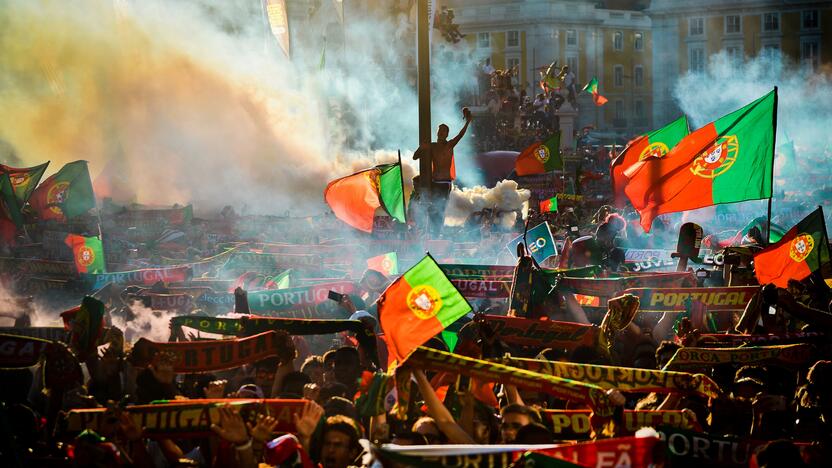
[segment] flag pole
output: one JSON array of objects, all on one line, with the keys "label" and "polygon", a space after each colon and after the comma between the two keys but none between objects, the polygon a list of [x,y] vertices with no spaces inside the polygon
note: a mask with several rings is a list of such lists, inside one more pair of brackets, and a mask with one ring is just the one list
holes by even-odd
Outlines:
[{"label": "flag pole", "polygon": [[398,149],[398,161],[400,173],[400,176],[403,200],[402,200],[404,211],[405,224],[407,224],[407,207],[405,190],[404,181],[403,169],[401,157],[401,151],[402,150]]},{"label": "flag pole", "polygon": [[772,201],[774,193],[774,172],[775,166],[776,144],[777,120],[778,98],[778,87],[774,86],[774,101],[772,117],[773,134],[772,151],[772,160],[770,184],[770,188],[771,192],[768,200],[767,215],[767,221],[765,243],[767,246],[770,242],[772,211]]}]

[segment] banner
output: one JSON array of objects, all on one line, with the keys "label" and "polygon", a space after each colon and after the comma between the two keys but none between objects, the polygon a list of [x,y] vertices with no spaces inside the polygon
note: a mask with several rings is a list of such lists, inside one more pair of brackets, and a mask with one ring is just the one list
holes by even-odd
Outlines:
[{"label": "banner", "polygon": [[[277,421],[276,432],[295,432],[293,416],[301,413],[306,400],[292,399],[198,399],[196,400],[179,400],[156,404],[128,406],[124,410],[137,426],[143,429],[143,436],[153,439],[163,438],[208,437],[215,435],[211,429],[211,424],[219,424],[219,408],[226,404],[239,409],[244,420],[254,421],[259,414],[275,417]],[[59,426],[61,432],[68,434],[75,434],[87,429],[99,432],[110,424],[107,419],[113,417],[113,413],[106,408],[95,408],[91,409],[74,409],[69,412]]]},{"label": "banner", "polygon": [[248,252],[238,252],[233,253],[226,262],[220,269],[221,273],[235,276],[249,271],[276,274],[285,269],[303,267],[320,267],[323,262],[321,256],[317,255],[303,254],[275,254]]},{"label": "banner", "polygon": [[81,275],[81,277],[92,284],[92,289],[99,289],[108,283],[113,283],[123,285],[151,285],[160,281],[167,283],[172,282],[184,282],[190,280],[191,276],[191,267],[181,266],[180,267],[160,268],[146,269],[100,274],[93,274]]},{"label": "banner", "polygon": [[[528,230],[525,237],[526,246],[527,250],[538,263],[541,263],[549,257],[558,255],[554,240],[548,222],[544,222]],[[506,247],[515,259],[517,257],[517,245],[524,242],[524,236],[520,235],[509,242]]]},{"label": "banner", "polygon": [[616,388],[623,392],[632,391],[642,393],[656,392],[661,393],[681,392],[697,394],[709,398],[714,398],[720,396],[722,392],[717,384],[707,375],[624,367],[585,364],[566,362],[556,362],[541,360],[521,358],[509,358],[502,361],[507,365],[566,379],[570,379],[595,385],[605,389]]},{"label": "banner", "polygon": [[369,329],[360,320],[345,320],[329,319],[317,320],[277,318],[256,316],[241,317],[243,335],[251,335],[271,330],[282,330],[291,335],[305,335],[332,334],[346,331],[354,333],[359,345],[373,362],[379,365],[377,343],[377,338],[373,330]]},{"label": "banner", "polygon": [[[689,412],[680,410],[638,410],[624,410],[624,429],[629,433],[634,433],[642,427],[656,427],[660,425],[684,429],[699,432],[703,431],[701,426]],[[549,423],[545,425],[553,427],[553,432],[558,440],[582,440],[589,439],[591,435],[590,417],[592,413],[588,410],[567,410],[547,409],[541,411],[541,417]]]},{"label": "banner", "polygon": [[555,347],[571,350],[581,346],[594,347],[600,330],[597,326],[586,324],[548,320],[537,320],[518,317],[512,317],[492,315],[484,315],[485,319],[496,335],[507,344],[526,346]]},{"label": "banner", "polygon": [[285,0],[264,0],[267,18],[270,29],[287,58],[291,57],[289,27],[288,17],[286,7]]},{"label": "banner", "polygon": [[47,260],[15,258],[4,257],[0,259],[0,271],[19,272],[17,273],[32,275],[52,275],[68,277],[77,277],[77,272],[74,262],[53,261]]},{"label": "banner", "polygon": [[692,467],[701,467],[705,466],[743,468],[748,467],[752,456],[769,441],[759,441],[727,436],[720,436],[683,430],[679,428],[665,427],[657,427],[660,438],[666,443],[666,450],[671,466]]},{"label": "banner", "polygon": [[828,341],[828,335],[821,332],[789,332],[791,333],[756,335],[730,334],[700,334],[697,343],[698,346],[707,348],[734,347],[739,347],[743,345],[772,345],[809,342],[824,343]]},{"label": "banner", "polygon": [[640,301],[640,312],[684,311],[686,300],[698,301],[705,305],[708,311],[743,311],[753,295],[760,290],[759,286],[740,286],[736,287],[672,288],[652,288],[648,287],[623,290],[622,294],[631,294],[637,296]]},{"label": "banner", "polygon": [[511,287],[511,281],[485,280],[452,279],[451,282],[464,297],[469,298],[509,298]]},{"label": "banner", "polygon": [[486,382],[500,382],[504,384],[514,385],[520,388],[549,394],[558,398],[587,404],[597,415],[604,417],[611,416],[613,412],[613,408],[605,391],[598,386],[555,377],[509,366],[436,350],[420,346],[409,356],[406,362],[413,367],[464,375],[476,378]]},{"label": "banner", "polygon": [[328,300],[328,294],[330,290],[343,294],[352,294],[355,288],[354,283],[347,281],[318,284],[310,286],[273,290],[256,291],[248,293],[248,302],[250,311],[287,311],[304,306],[315,305]]},{"label": "banner", "polygon": [[243,327],[240,318],[228,318],[188,315],[190,316],[180,316],[172,317],[170,322],[172,328],[185,326],[203,332],[224,335],[230,335],[235,336],[241,334]]},{"label": "banner", "polygon": [[35,365],[39,362],[42,355],[47,349],[51,342],[41,339],[15,335],[0,334],[0,369],[5,368],[13,368],[30,367]]},{"label": "banner", "polygon": [[113,217],[115,222],[119,226],[128,227],[151,228],[157,228],[161,226],[178,226],[190,224],[193,218],[193,209],[191,204],[183,207],[166,208],[130,209],[120,212]]},{"label": "banner", "polygon": [[686,347],[678,349],[664,369],[674,369],[686,367],[710,367],[720,364],[735,364],[744,365],[767,361],[788,366],[805,364],[812,356],[812,349],[810,344],[793,344],[787,345],[729,348],[712,348]]},{"label": "banner", "polygon": [[557,192],[556,197],[559,201],[561,200],[568,201],[581,202],[583,201],[585,197],[583,195],[579,195],[562,193],[558,193]]},{"label": "banner", "polygon": [[634,288],[692,288],[696,286],[696,278],[692,272],[668,272],[666,273],[657,273],[633,275],[616,278],[581,278],[569,276],[562,277],[557,287],[568,289],[576,293],[592,296],[611,297],[625,293],[627,289]]},{"label": "banner", "polygon": [[168,294],[142,293],[139,297],[147,298],[150,303],[150,308],[154,310],[171,310],[183,312],[189,312],[193,307],[193,298],[187,294]]},{"label": "banner", "polygon": [[41,340],[56,341],[64,343],[68,343],[69,333],[65,328],[61,327],[0,327],[0,334],[5,335],[12,335],[35,338]]},{"label": "banner", "polygon": [[196,297],[195,302],[196,306],[202,308],[215,308],[229,311],[233,310],[235,303],[235,297],[233,293],[221,292],[216,292],[212,290],[203,293]]},{"label": "banner", "polygon": [[457,264],[440,264],[440,269],[451,279],[463,279],[467,277],[485,278],[500,277],[505,277],[509,278],[513,277],[515,266],[495,265]]},{"label": "banner", "polygon": [[653,466],[653,456],[654,448],[662,442],[659,438],[651,437],[641,438],[633,437],[616,438],[599,440],[571,445],[563,445],[551,449],[535,450],[524,455],[527,463],[531,460],[535,460],[535,466],[546,466],[547,461],[542,456],[563,460],[586,467],[644,467]]},{"label": "banner", "polygon": [[145,367],[152,363],[159,353],[164,353],[173,363],[174,371],[178,373],[194,373],[228,369],[254,362],[278,354],[284,350],[284,341],[278,333],[271,331],[249,337],[236,339],[156,343],[141,337],[134,345],[128,360],[136,367]]}]

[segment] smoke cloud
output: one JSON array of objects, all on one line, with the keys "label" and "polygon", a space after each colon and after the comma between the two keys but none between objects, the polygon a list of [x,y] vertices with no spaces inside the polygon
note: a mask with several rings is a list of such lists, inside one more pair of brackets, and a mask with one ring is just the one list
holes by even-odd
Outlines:
[{"label": "smoke cloud", "polygon": [[[90,0],[69,3],[55,0],[9,0],[0,11],[0,97],[4,104],[0,119],[1,156],[7,164],[32,165],[51,159],[50,173],[70,160],[87,159],[94,179],[102,172],[110,188],[101,183],[99,196],[151,204],[194,203],[198,208],[211,209],[246,204],[252,213],[323,212],[322,190],[329,180],[347,173],[356,155],[372,159],[374,151],[416,148],[418,132],[414,66],[415,46],[408,14],[352,15],[343,31],[326,2],[309,20],[308,32],[293,33],[292,60],[286,59],[267,30],[260,2],[237,0],[219,2],[143,0],[139,2]],[[460,93],[473,86],[473,58],[462,43],[452,49],[453,60],[434,59],[434,118],[452,125],[459,116]]]},{"label": "smoke cloud", "polygon": [[455,186],[450,195],[446,213],[445,224],[451,226],[462,226],[471,214],[486,209],[496,210],[502,212],[498,221],[501,226],[510,227],[515,224],[517,211],[525,212],[530,195],[530,191],[525,189],[518,189],[517,181],[509,180],[499,181],[493,189],[481,186],[460,189]]},{"label": "smoke cloud", "polygon": [[[832,211],[829,182],[832,171],[828,163],[832,155],[832,135],[828,130],[832,122],[832,82],[828,74],[814,72],[807,67],[792,63],[778,54],[760,56],[736,64],[724,53],[713,55],[706,70],[699,73],[689,73],[679,80],[674,89],[674,96],[682,110],[690,119],[692,129],[698,128],[768,93],[774,86],[778,87],[777,155],[775,159],[774,180],[773,219],[787,228],[801,219],[819,204],[823,205],[828,216]],[[705,227],[719,217],[733,227],[740,227],[755,217],[765,214],[767,201],[751,201],[744,203],[720,206],[715,217],[713,209],[698,210],[689,214],[689,219],[701,218]],[[794,141],[795,157],[789,156],[788,141]]]}]

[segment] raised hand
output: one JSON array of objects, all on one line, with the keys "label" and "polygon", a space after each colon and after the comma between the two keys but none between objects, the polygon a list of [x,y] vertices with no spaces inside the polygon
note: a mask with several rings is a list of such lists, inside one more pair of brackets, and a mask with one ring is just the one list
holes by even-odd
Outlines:
[{"label": "raised hand", "polygon": [[277,418],[260,414],[257,417],[257,424],[253,426],[249,423],[246,424],[253,439],[261,443],[269,440],[274,431],[274,430],[278,423]]},{"label": "raised hand", "polygon": [[297,432],[302,439],[306,439],[310,438],[324,412],[323,408],[313,401],[309,401],[304,407],[300,416],[294,413],[293,417]]},{"label": "raised hand", "polygon": [[239,413],[238,409],[229,407],[231,406],[227,404],[219,408],[219,424],[211,424],[211,430],[225,440],[238,445],[244,445],[249,439],[246,425]]}]

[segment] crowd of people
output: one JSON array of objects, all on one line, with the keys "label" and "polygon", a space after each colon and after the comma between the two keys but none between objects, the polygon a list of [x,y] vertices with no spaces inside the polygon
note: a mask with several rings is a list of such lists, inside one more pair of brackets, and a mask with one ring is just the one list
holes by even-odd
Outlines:
[{"label": "crowd of people", "polygon": [[[632,417],[660,417],[644,440],[657,441],[650,453],[622,466],[690,466],[708,462],[719,466],[828,466],[831,363],[828,337],[832,295],[819,273],[788,287],[756,286],[735,315],[709,321],[700,308],[689,306],[681,312],[639,312],[630,295],[584,304],[577,299],[608,294],[574,284],[568,273],[594,267],[594,281],[625,281],[630,268],[624,252],[641,237],[629,212],[604,205],[598,210],[576,198],[554,213],[532,213],[531,224],[546,220],[564,246],[540,268],[526,256],[515,263],[494,242],[465,246],[470,259],[461,258],[462,244],[446,241],[446,251],[438,259],[450,278],[463,288],[473,311],[457,323],[446,327],[454,339],[438,334],[423,344],[426,348],[484,364],[486,361],[542,372],[533,377],[498,378],[461,369],[457,376],[442,366],[387,364],[391,343],[380,324],[378,301],[397,273],[366,268],[363,260],[385,248],[398,252],[401,265],[413,263],[424,242],[406,237],[390,243],[369,240],[328,242],[297,232],[297,221],[282,225],[277,219],[255,221],[236,215],[229,207],[215,220],[173,216],[165,211],[110,207],[100,219],[104,235],[131,230],[128,257],[111,258],[120,270],[187,268],[187,276],[155,281],[139,275],[91,286],[88,278],[61,271],[69,252],[50,253],[46,232],[67,227],[50,223],[28,234],[42,242],[38,245],[18,246],[5,254],[2,276],[7,299],[1,313],[10,318],[2,332],[2,440],[0,443],[4,466],[426,466],[439,460],[467,460],[468,466],[532,463],[524,447],[541,447],[542,454],[629,437],[641,427]],[[561,376],[599,386],[612,410],[603,413],[593,401],[545,390],[545,373],[535,366],[586,365]],[[561,334],[518,342],[495,317],[512,317],[521,322],[602,329],[596,340],[577,343]],[[754,285],[753,279],[732,273],[749,268],[748,253],[735,253],[741,260],[711,265],[707,285],[713,287]],[[274,350],[261,358],[248,359],[223,348],[200,348],[212,344],[235,344],[268,329]],[[263,294],[283,297],[277,277],[267,273],[292,265],[294,305],[263,302]],[[405,446],[464,444],[465,450],[432,456],[407,450]],[[607,371],[664,380],[660,385],[615,384],[624,377],[598,377]],[[678,274],[673,286],[703,286],[692,270]],[[641,276],[639,285],[665,287],[659,274]],[[498,459],[477,447],[511,444]],[[590,414],[586,427],[566,428],[563,421]],[[686,348],[703,356],[674,366]],[[264,317],[277,318],[267,329],[247,328]],[[569,460],[578,466],[597,466],[585,454]],[[316,295],[315,289],[343,287],[344,294]],[[675,237],[678,225],[668,224],[656,236]],[[740,242],[747,251],[760,242],[751,235]],[[800,349],[784,355],[770,351],[786,345]],[[476,287],[510,289],[493,293],[476,293]],[[161,350],[147,358],[143,350],[152,343]],[[126,226],[138,219],[155,221],[138,228]],[[403,378],[412,379],[412,390],[404,394]],[[707,392],[691,382],[707,379]],[[227,365],[211,364],[212,352]],[[246,224],[273,224],[268,231]],[[316,228],[335,219],[318,219]]]}]

